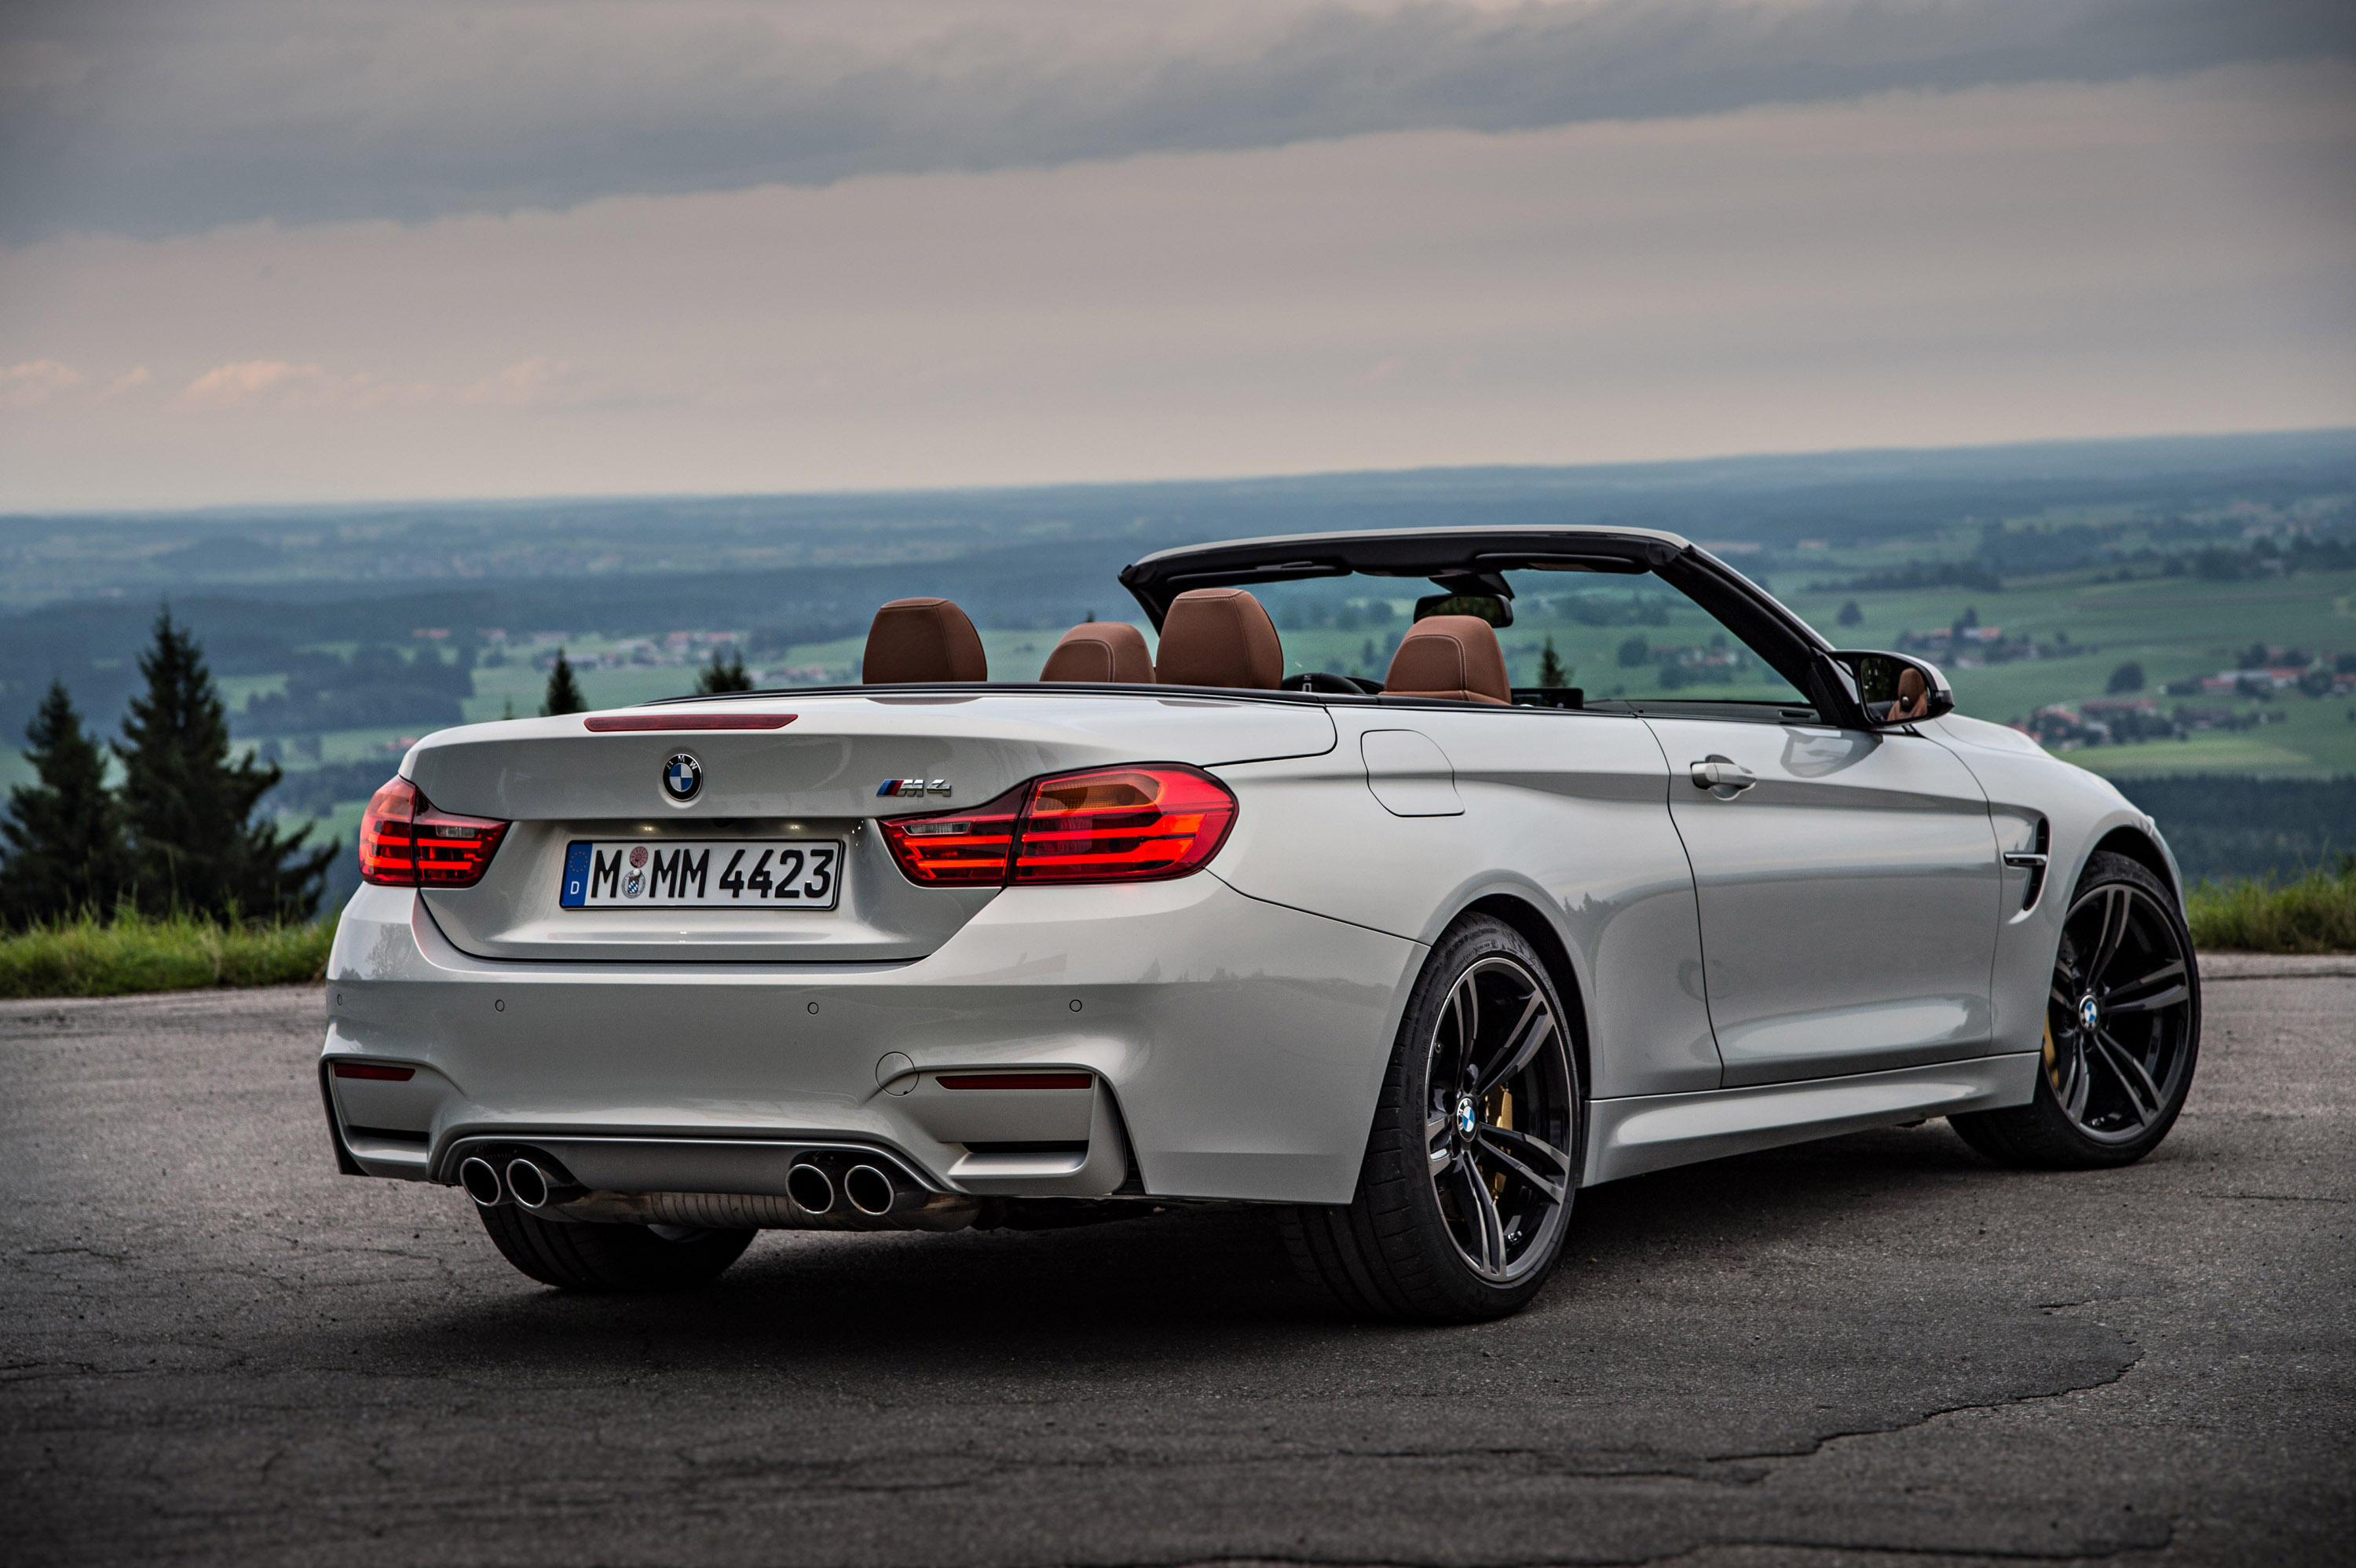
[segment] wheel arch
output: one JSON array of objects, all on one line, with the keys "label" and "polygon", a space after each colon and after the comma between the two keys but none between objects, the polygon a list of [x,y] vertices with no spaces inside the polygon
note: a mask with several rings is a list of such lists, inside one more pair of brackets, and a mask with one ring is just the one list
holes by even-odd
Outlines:
[{"label": "wheel arch", "polygon": [[[2143,866],[2156,876],[2182,904],[2183,891],[2172,858],[2161,844],[2150,835],[2134,827],[2121,826],[2113,828],[2099,838],[2089,852],[2088,860],[2095,854],[2107,851],[2120,855]],[[2085,874],[2082,866],[2079,876]]]},{"label": "wheel arch", "polygon": [[1553,923],[1532,901],[1511,893],[1496,892],[1477,899],[1458,912],[1457,920],[1472,913],[1486,914],[1504,923],[1531,944],[1544,964],[1569,1015],[1572,1051],[1582,1091],[1591,1100],[1593,1081],[1590,1063],[1587,1002],[1566,945]]}]

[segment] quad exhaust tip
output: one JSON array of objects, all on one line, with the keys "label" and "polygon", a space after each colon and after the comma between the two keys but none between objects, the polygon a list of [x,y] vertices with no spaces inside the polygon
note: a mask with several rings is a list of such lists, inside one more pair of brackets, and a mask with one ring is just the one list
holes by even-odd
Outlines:
[{"label": "quad exhaust tip", "polygon": [[536,1211],[546,1205],[549,1200],[552,1184],[544,1171],[530,1159],[519,1157],[509,1162],[505,1173],[507,1189],[516,1202],[525,1209]]},{"label": "quad exhaust tip", "polygon": [[462,1162],[458,1169],[459,1181],[476,1203],[484,1208],[496,1207],[505,1200],[507,1193],[498,1171],[488,1161],[477,1156],[470,1156]]},{"label": "quad exhaust tip", "polygon": [[813,1215],[822,1215],[833,1210],[837,1196],[834,1183],[825,1171],[816,1164],[805,1161],[792,1166],[787,1177],[787,1194],[798,1207]]},{"label": "quad exhaust tip", "polygon": [[852,1167],[845,1175],[842,1183],[844,1195],[858,1211],[872,1218],[882,1217],[892,1212],[897,1195],[897,1186],[886,1172],[873,1165],[862,1164]]}]

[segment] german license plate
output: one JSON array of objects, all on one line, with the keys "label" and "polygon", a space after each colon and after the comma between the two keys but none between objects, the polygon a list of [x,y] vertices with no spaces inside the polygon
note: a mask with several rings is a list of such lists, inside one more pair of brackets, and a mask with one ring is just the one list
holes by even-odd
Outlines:
[{"label": "german license plate", "polygon": [[561,891],[560,906],[569,909],[634,908],[743,908],[832,910],[838,904],[843,844],[830,840],[575,841],[569,844]]}]

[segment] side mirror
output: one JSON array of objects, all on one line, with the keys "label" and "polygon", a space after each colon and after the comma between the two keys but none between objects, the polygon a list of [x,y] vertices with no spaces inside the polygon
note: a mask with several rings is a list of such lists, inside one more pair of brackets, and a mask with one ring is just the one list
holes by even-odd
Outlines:
[{"label": "side mirror", "polygon": [[1902,655],[1884,652],[1839,651],[1828,656],[1850,674],[1868,722],[1877,727],[1890,727],[1942,716],[1954,709],[1954,693],[1945,677],[1934,665]]}]

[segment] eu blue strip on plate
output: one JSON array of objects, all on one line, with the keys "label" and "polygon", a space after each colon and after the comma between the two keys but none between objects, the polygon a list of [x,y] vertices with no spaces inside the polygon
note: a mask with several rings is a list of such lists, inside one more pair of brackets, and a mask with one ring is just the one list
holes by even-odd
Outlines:
[{"label": "eu blue strip on plate", "polygon": [[560,907],[581,908],[584,905],[586,885],[589,879],[592,846],[584,842],[573,842],[568,848]]}]

